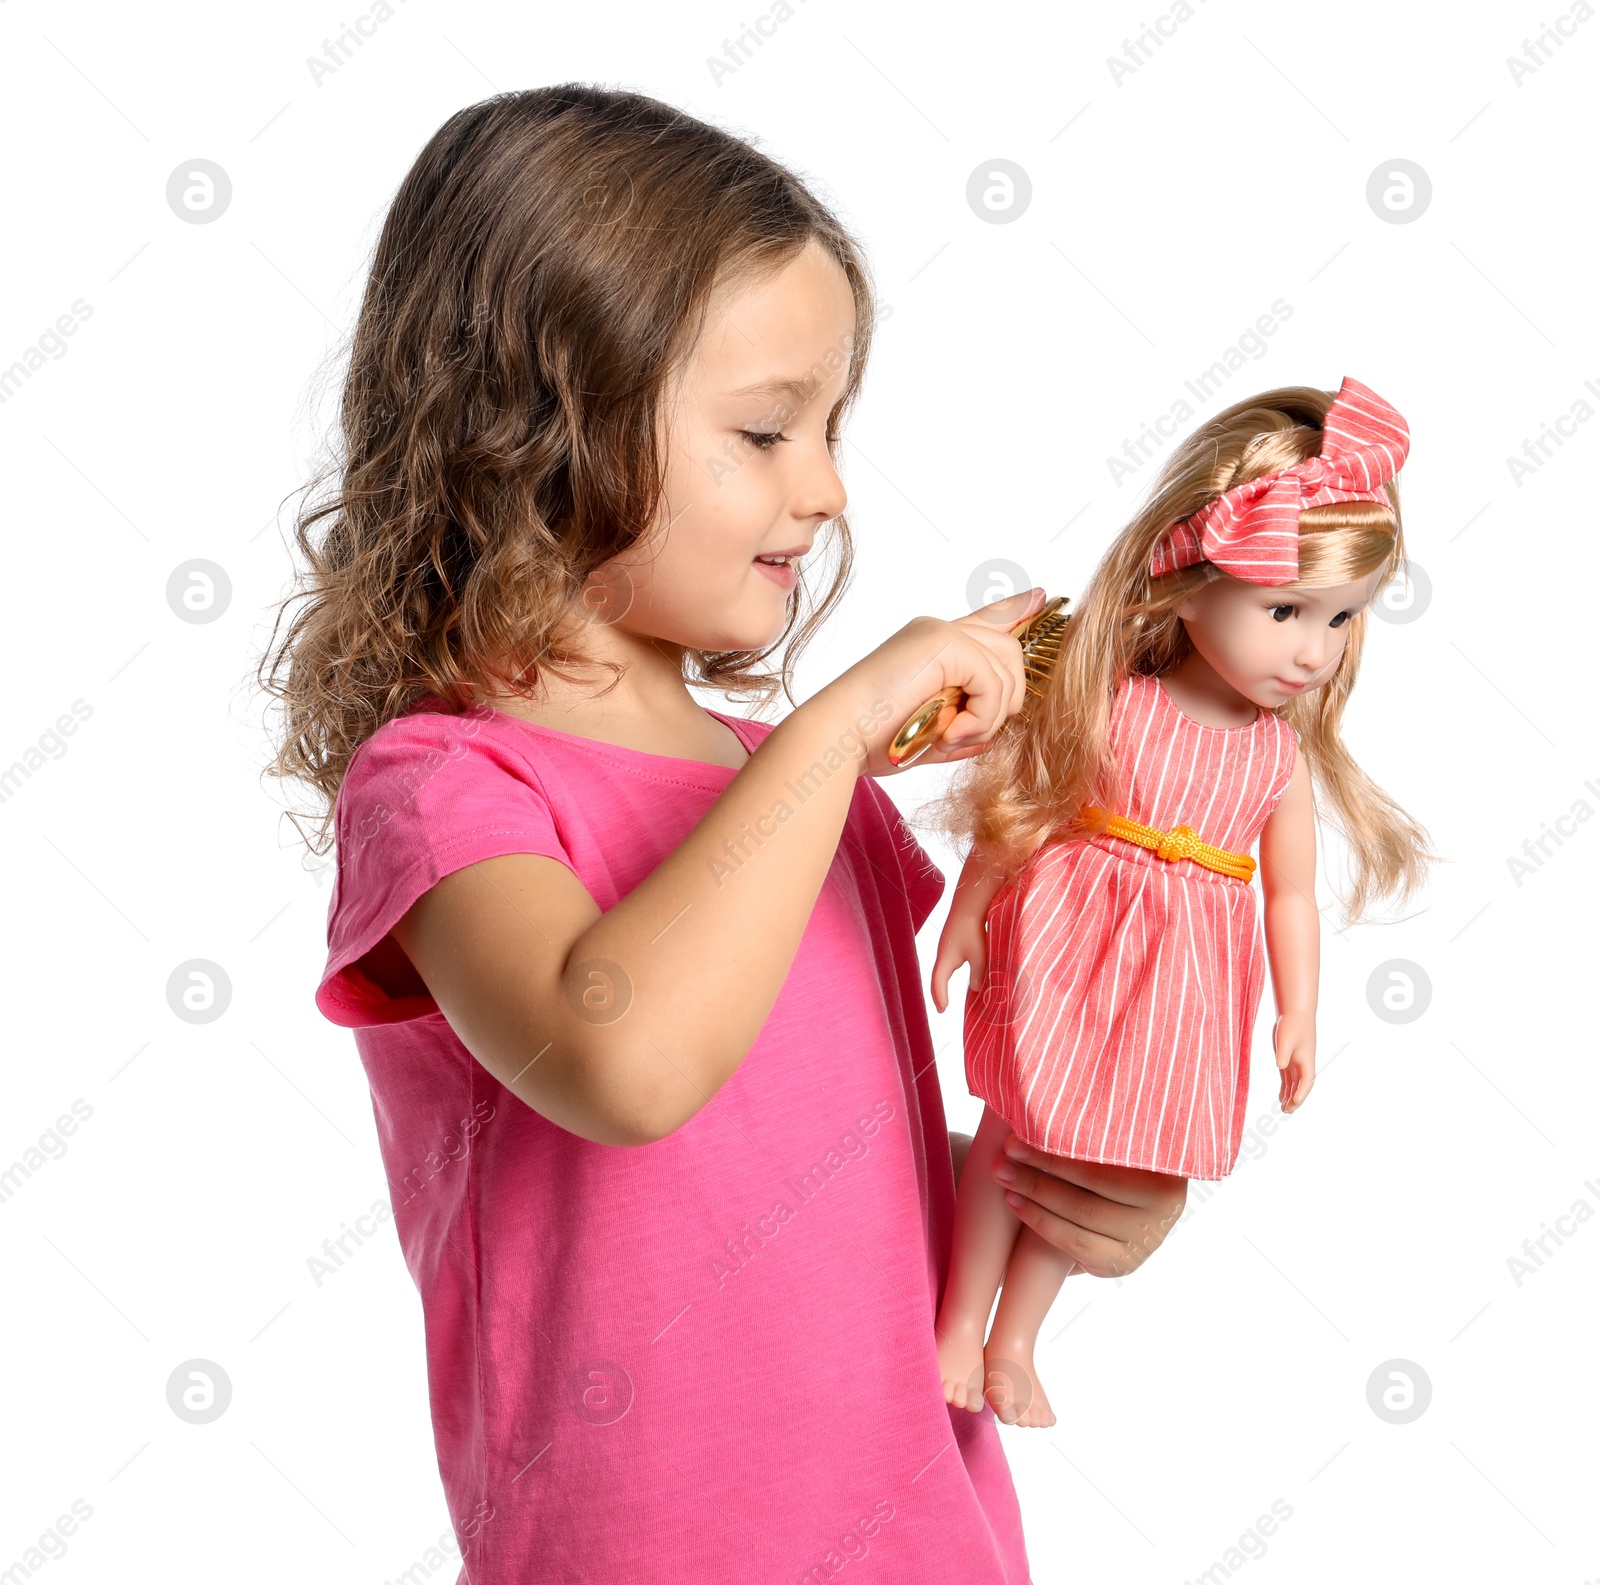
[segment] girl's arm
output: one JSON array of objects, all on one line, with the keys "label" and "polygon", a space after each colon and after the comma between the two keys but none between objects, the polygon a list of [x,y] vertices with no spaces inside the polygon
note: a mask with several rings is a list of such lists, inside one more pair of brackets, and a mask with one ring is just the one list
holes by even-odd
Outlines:
[{"label": "girl's arm", "polygon": [[1308,1096],[1315,1073],[1315,1014],[1319,975],[1320,919],[1314,898],[1316,843],[1311,780],[1303,755],[1298,751],[1289,787],[1263,828],[1260,845],[1265,937],[1278,1012],[1274,1035],[1277,1064],[1281,1071],[1280,1102],[1283,1112],[1293,1112]]},{"label": "girl's arm", "polygon": [[[392,934],[465,1047],[492,1075],[541,1115],[583,1138],[616,1145],[646,1144],[672,1133],[707,1104],[747,1055],[780,993],[836,851],[859,774],[887,772],[886,742],[923,699],[953,682],[970,697],[953,724],[965,729],[959,749],[937,744],[926,759],[943,763],[979,752],[1025,698],[1021,649],[992,606],[951,623],[920,617],[793,712],[770,732],[682,844],[615,906],[603,912],[570,868],[548,856],[508,854],[471,864],[440,879],[393,928]],[[1043,595],[1032,590],[1001,613],[1014,625]]]}]

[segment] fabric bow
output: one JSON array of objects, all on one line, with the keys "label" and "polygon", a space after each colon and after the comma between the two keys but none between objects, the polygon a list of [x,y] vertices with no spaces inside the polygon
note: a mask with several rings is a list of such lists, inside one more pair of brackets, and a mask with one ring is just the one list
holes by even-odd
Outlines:
[{"label": "fabric bow", "polygon": [[1324,419],[1321,453],[1285,469],[1257,477],[1224,493],[1191,516],[1173,525],[1153,549],[1148,570],[1153,577],[1208,560],[1239,579],[1265,585],[1286,584],[1299,577],[1299,516],[1311,506],[1358,500],[1390,503],[1382,486],[1399,472],[1409,451],[1409,431],[1403,416],[1368,387],[1347,375]]}]

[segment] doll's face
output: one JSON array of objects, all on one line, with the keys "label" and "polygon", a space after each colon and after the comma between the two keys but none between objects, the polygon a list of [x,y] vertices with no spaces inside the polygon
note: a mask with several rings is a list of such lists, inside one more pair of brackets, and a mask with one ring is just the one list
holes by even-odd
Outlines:
[{"label": "doll's face", "polygon": [[1205,585],[1176,609],[1196,650],[1224,682],[1253,703],[1271,709],[1323,683],[1333,674],[1347,644],[1350,619],[1369,603],[1383,579],[1381,567],[1362,580],[1336,585],[1259,585],[1224,574]]}]

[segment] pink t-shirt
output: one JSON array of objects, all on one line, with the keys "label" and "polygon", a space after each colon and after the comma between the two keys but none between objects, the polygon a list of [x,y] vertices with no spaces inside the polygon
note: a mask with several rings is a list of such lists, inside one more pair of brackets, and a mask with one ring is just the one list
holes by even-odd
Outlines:
[{"label": "pink t-shirt", "polygon": [[[375,733],[354,755],[337,804],[338,871],[328,919],[329,957],[316,1002],[327,1018],[352,1028],[368,1076],[401,1247],[422,1299],[436,1455],[471,1585],[621,1580],[726,1585],[833,1580],[1022,1585],[1029,1579],[1018,1505],[991,1411],[951,1410],[943,1400],[933,1324],[948,1264],[955,1189],[914,940],[945,881],[875,780],[860,778],[836,854],[775,1007],[743,1062],[705,1108],[668,1138],[641,1148],[606,1146],[574,1136],[527,1107],[472,1058],[428,995],[390,997],[358,964],[420,895],[448,873],[500,853],[544,854],[569,866],[604,911],[628,894],[680,844],[735,776],[733,769],[594,742],[480,707],[458,716],[430,698]],[[772,727],[713,711],[752,751]]]}]

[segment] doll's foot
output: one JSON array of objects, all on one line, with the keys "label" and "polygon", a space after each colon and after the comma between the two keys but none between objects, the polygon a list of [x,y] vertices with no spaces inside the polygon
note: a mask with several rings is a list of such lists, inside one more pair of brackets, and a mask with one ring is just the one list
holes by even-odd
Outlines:
[{"label": "doll's foot", "polygon": [[983,1386],[983,1326],[978,1321],[941,1315],[937,1327],[937,1351],[945,1398],[948,1404],[978,1414],[985,1405]]},{"label": "doll's foot", "polygon": [[1056,1424],[1056,1418],[1035,1369],[1031,1350],[1015,1343],[999,1346],[992,1340],[984,1352],[984,1370],[987,1400],[1003,1423],[1025,1427],[1043,1428]]}]

